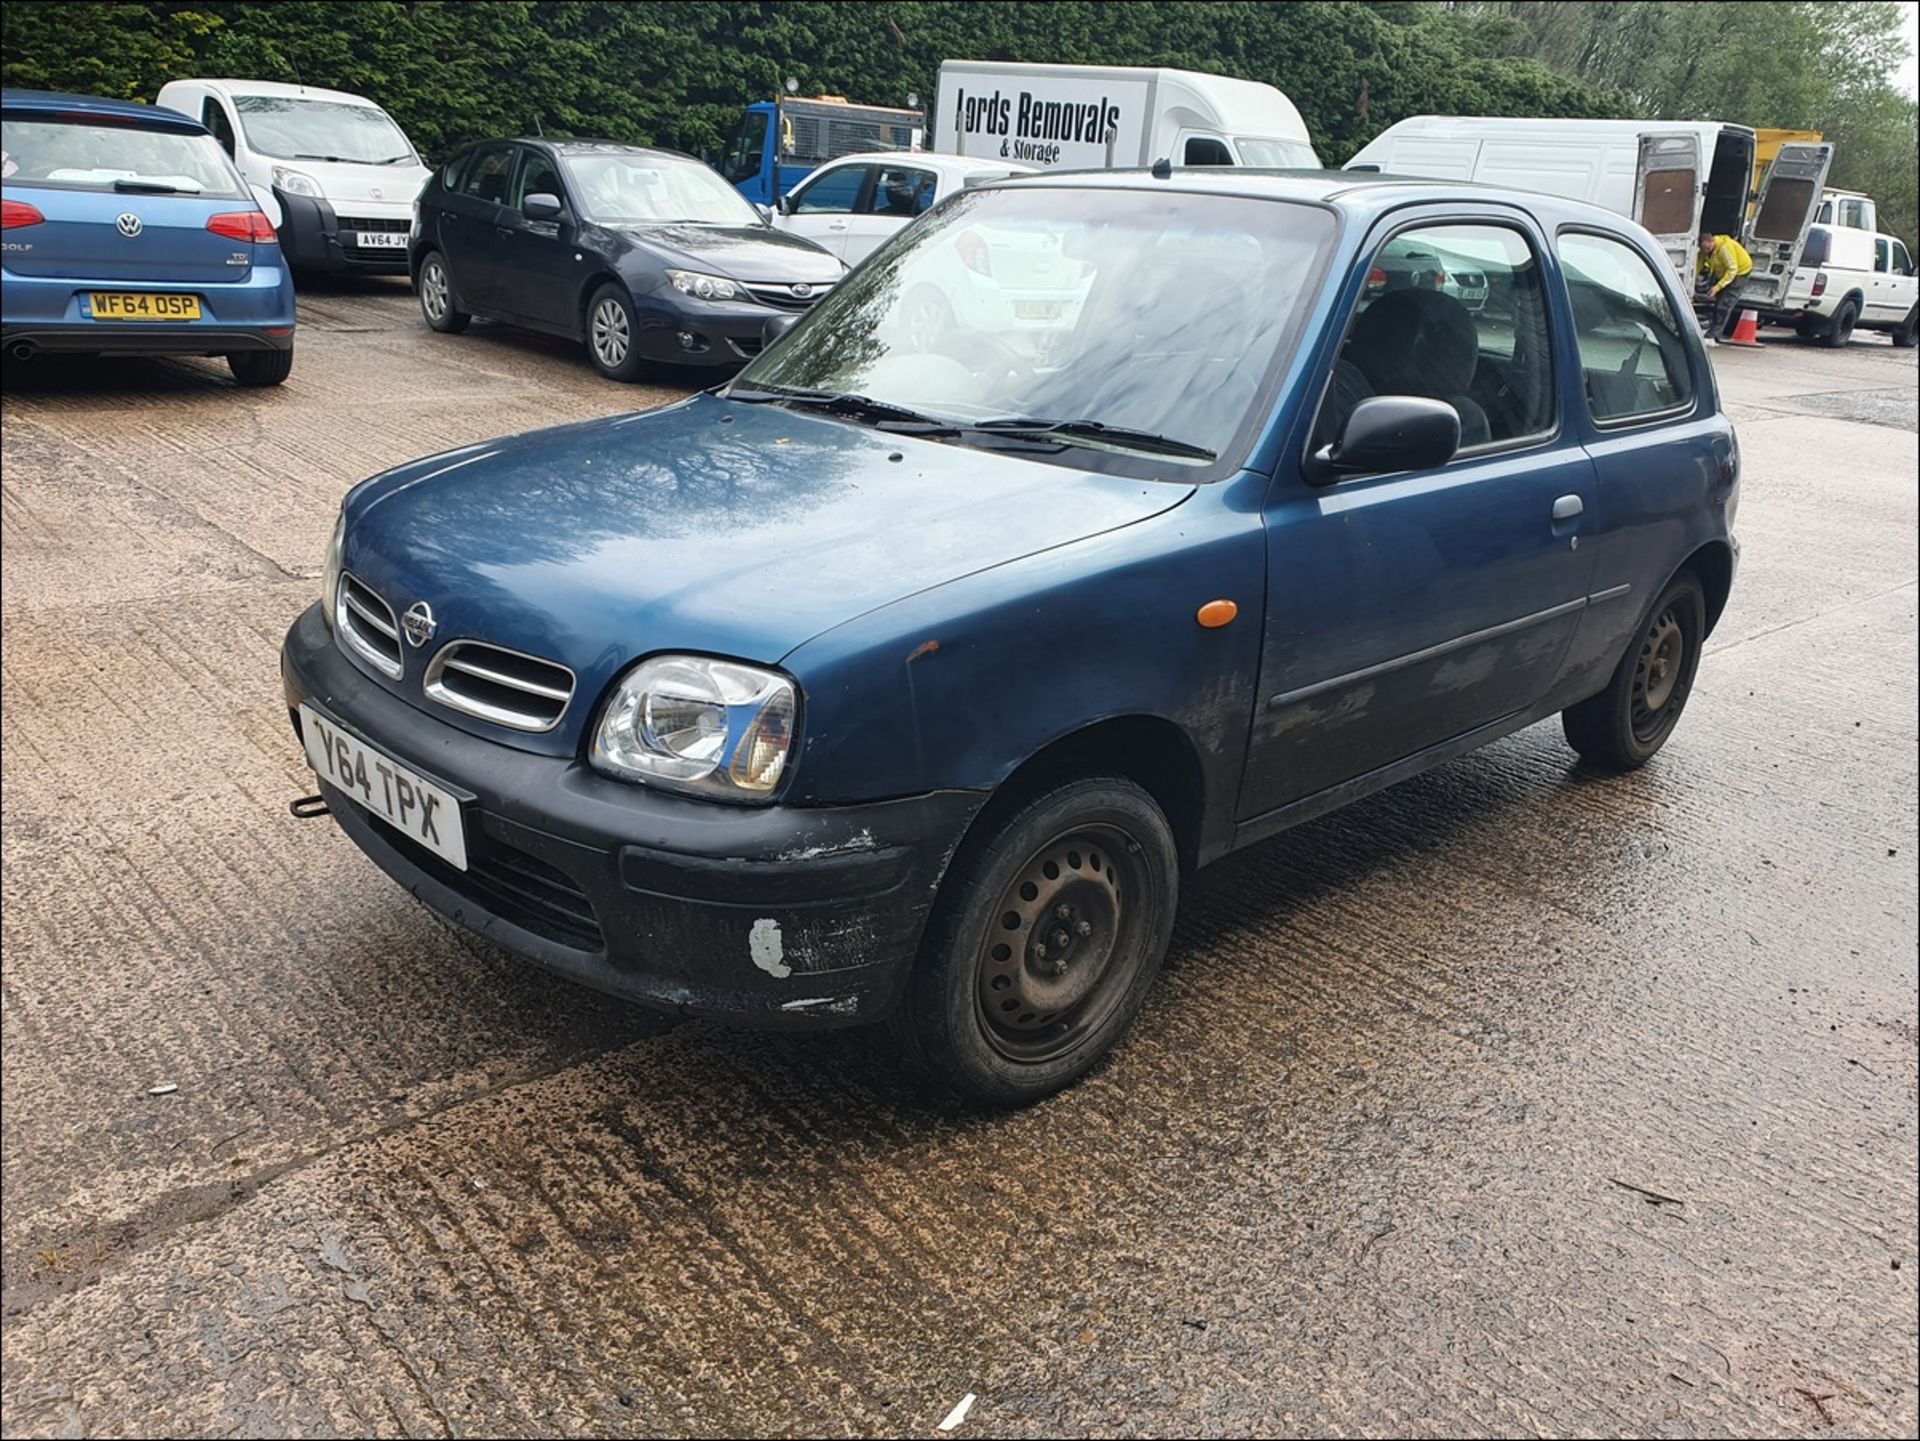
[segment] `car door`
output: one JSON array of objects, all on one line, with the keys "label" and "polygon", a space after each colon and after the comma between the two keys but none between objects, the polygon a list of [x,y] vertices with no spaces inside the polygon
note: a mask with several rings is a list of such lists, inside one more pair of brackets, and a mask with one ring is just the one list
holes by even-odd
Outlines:
[{"label": "car door", "polygon": [[[519,152],[507,203],[496,218],[498,301],[502,314],[573,334],[579,331],[579,278],[583,267],[573,259],[577,208],[570,200],[556,159],[539,147],[520,145],[514,148]],[[567,209],[556,219],[534,219],[523,213],[526,197],[543,193],[559,198]]]},{"label": "car door", "polygon": [[517,149],[507,142],[483,147],[466,161],[455,189],[444,192],[434,228],[456,292],[465,307],[491,315],[500,311],[504,288],[500,259],[504,244],[496,234],[510,195]]},{"label": "car door", "polygon": [[1889,284],[1893,300],[1892,319],[1901,320],[1912,311],[1920,294],[1920,279],[1916,278],[1914,262],[1904,242],[1894,237],[1891,241],[1891,266]]},{"label": "car door", "polygon": [[[1337,347],[1322,355],[1322,397],[1295,463],[1276,476],[1267,504],[1268,585],[1261,679],[1240,814],[1247,821],[1528,712],[1551,689],[1586,600],[1591,557],[1578,547],[1592,490],[1592,464],[1562,422],[1556,335],[1541,235],[1519,214],[1488,208],[1472,214],[1436,212],[1375,235],[1349,280],[1350,318]],[[1463,447],[1450,462],[1432,469],[1312,480],[1309,455],[1336,437],[1355,404],[1376,395],[1415,395],[1447,402],[1461,415]],[[1434,251],[1474,255],[1498,300],[1473,313],[1456,297],[1431,287],[1368,288],[1369,272],[1396,266],[1402,254]]]},{"label": "car door", "polygon": [[847,219],[838,253],[849,266],[856,265],[929,208],[935,202],[938,182],[935,172],[923,167],[902,164],[873,166],[873,181],[864,189],[857,208]]},{"label": "car door", "polygon": [[861,163],[822,166],[787,195],[777,213],[778,228],[811,240],[844,259],[849,223],[867,194],[872,176],[872,166]]},{"label": "car door", "polygon": [[1868,281],[1862,318],[1878,322],[1892,321],[1904,316],[1905,307],[1897,304],[1898,297],[1895,286],[1892,244],[1890,237],[1883,235],[1875,235],[1873,271]]}]

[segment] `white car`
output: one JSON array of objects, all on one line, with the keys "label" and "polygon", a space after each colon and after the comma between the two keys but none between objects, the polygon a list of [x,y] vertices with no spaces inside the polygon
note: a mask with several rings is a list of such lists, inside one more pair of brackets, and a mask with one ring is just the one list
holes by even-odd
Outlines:
[{"label": "white car", "polygon": [[1807,243],[1782,310],[1766,312],[1767,322],[1793,324],[1803,337],[1815,338],[1830,346],[1845,346],[1856,328],[1889,331],[1896,346],[1914,347],[1920,309],[1920,283],[1913,258],[1900,238],[1838,225],[1816,225],[1810,228]]},{"label": "white car", "polygon": [[813,240],[852,267],[935,204],[972,183],[1031,172],[1035,167],[994,160],[972,159],[921,152],[875,152],[843,156],[814,170],[779,202],[771,221],[777,228]]},{"label": "white car", "polygon": [[154,103],[200,120],[228,152],[275,227],[285,257],[295,271],[407,274],[413,203],[431,173],[393,118],[372,101],[350,93],[284,83],[233,79],[185,79],[164,84]]}]

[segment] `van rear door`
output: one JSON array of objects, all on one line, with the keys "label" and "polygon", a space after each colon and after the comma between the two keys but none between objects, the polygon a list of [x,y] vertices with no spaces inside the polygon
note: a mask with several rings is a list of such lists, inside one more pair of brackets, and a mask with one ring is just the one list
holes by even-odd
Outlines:
[{"label": "van rear door", "polygon": [[1755,265],[1745,292],[1764,303],[1783,304],[1802,254],[1832,160],[1832,146],[1821,143],[1794,142],[1782,145],[1762,184],[1747,247]]},{"label": "van rear door", "polygon": [[1638,144],[1633,217],[1658,239],[1684,281],[1691,287],[1696,231],[1703,192],[1701,147],[1697,134],[1685,132],[1656,132],[1642,135]]}]

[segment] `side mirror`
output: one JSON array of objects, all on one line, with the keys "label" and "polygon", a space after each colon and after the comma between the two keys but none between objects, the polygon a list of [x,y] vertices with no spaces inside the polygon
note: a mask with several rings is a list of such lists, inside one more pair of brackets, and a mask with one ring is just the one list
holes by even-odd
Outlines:
[{"label": "side mirror", "polygon": [[1445,464],[1459,450],[1461,429],[1459,413],[1445,401],[1413,396],[1378,396],[1361,400],[1347,419],[1337,440],[1313,455],[1313,483],[1325,484],[1348,474],[1392,472],[1429,469]]},{"label": "side mirror", "polygon": [[530,220],[545,221],[558,219],[564,213],[564,206],[559,197],[551,193],[537,192],[526,195],[522,203],[522,214]]},{"label": "side mirror", "polygon": [[755,204],[754,208],[764,224],[772,224],[773,212],[771,207],[763,204]]},{"label": "side mirror", "polygon": [[794,314],[783,314],[770,317],[764,322],[762,329],[762,350],[771,348],[776,342],[796,325],[801,317]]},{"label": "side mirror", "polygon": [[795,200],[792,191],[778,197],[775,203],[775,207],[781,215],[793,215],[795,208]]}]

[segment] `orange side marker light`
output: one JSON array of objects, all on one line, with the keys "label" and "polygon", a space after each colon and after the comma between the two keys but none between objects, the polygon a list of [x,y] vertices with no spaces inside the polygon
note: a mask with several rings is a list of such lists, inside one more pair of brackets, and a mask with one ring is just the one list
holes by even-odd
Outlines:
[{"label": "orange side marker light", "polygon": [[1198,622],[1203,628],[1218,628],[1226,625],[1235,619],[1238,613],[1238,606],[1233,600],[1216,599],[1201,606],[1195,615]]}]

